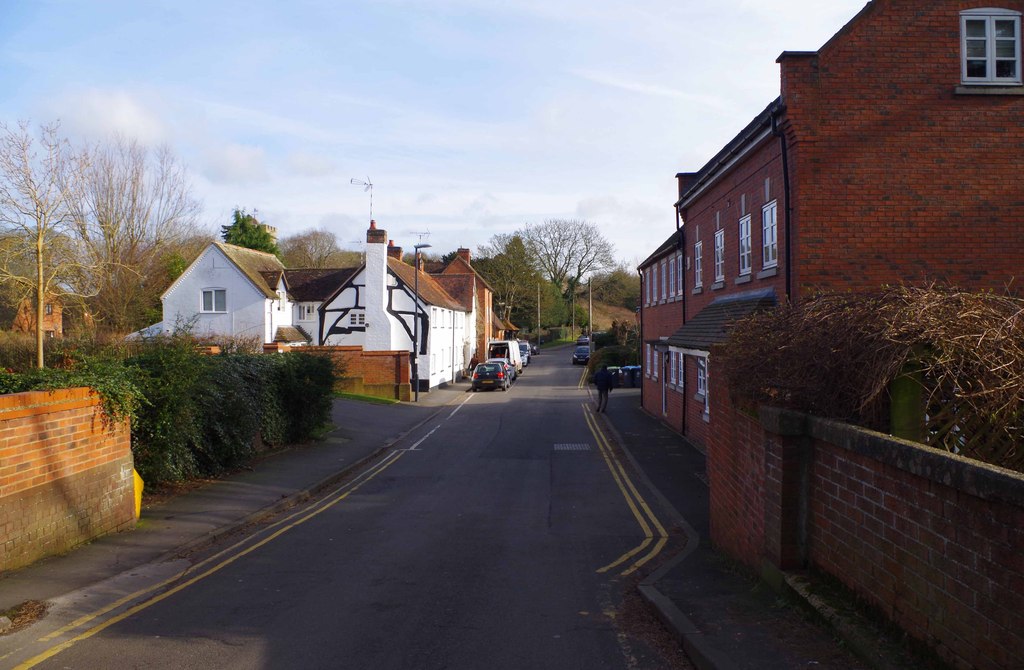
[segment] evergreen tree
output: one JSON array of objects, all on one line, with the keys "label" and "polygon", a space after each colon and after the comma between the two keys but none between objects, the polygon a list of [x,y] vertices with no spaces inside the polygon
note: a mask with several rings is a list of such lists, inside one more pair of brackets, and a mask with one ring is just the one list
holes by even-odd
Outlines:
[{"label": "evergreen tree", "polygon": [[244,247],[273,254],[280,257],[281,253],[272,235],[265,227],[261,226],[257,219],[252,215],[243,210],[236,208],[233,212],[233,224],[221,227],[221,235],[224,242],[237,246]]}]

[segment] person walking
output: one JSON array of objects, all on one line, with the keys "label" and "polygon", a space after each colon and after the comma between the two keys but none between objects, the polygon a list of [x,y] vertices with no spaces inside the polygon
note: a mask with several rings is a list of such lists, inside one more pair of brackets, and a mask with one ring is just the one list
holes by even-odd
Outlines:
[{"label": "person walking", "polygon": [[594,375],[594,382],[598,391],[598,395],[597,412],[605,412],[607,405],[609,394],[613,383],[612,374],[608,369],[608,365],[602,365],[601,369]]}]

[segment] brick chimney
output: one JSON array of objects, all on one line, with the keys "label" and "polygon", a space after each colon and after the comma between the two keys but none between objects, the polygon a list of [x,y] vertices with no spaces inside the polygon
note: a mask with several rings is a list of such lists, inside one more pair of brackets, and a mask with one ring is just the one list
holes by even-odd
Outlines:
[{"label": "brick chimney", "polygon": [[366,240],[368,244],[383,244],[387,243],[387,234],[385,230],[377,228],[375,220],[371,220],[369,229],[367,230]]},{"label": "brick chimney", "polygon": [[467,248],[458,248],[456,253],[458,258],[460,258],[468,264],[471,260],[470,250]]},{"label": "brick chimney", "polygon": [[393,240],[389,240],[388,244],[387,253],[388,257],[400,260],[402,259],[402,247],[395,246]]}]

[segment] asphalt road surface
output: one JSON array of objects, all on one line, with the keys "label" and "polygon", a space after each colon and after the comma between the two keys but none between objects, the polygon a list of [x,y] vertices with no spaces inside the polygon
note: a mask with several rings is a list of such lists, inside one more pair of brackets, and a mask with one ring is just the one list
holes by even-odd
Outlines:
[{"label": "asphalt road surface", "polygon": [[[195,558],[191,572],[35,667],[48,668],[186,668],[559,669],[670,668],[683,661],[660,653],[629,603],[636,577],[659,560],[667,542],[663,514],[612,448],[580,381],[583,369],[570,364],[568,352],[539,355],[509,392],[467,393],[328,495],[241,534]],[[360,407],[353,403],[353,421],[358,421]]]}]

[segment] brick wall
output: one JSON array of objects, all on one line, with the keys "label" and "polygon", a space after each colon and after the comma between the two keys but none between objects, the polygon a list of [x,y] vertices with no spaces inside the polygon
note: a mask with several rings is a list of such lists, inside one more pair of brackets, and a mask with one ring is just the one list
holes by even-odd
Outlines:
[{"label": "brick wall", "polygon": [[409,351],[365,351],[359,346],[335,346],[333,347],[302,347],[301,351],[312,354],[320,353],[329,356],[335,363],[335,369],[338,379],[336,390],[406,401],[411,398],[411,389]]},{"label": "brick wall", "polygon": [[709,439],[708,460],[712,542],[755,569],[810,567],[832,575],[916,638],[931,646],[953,666],[1003,670],[1019,666],[1024,638],[1024,475],[847,425],[774,409],[762,409],[758,418],[731,408],[726,394],[712,391],[722,417]]},{"label": "brick wall", "polygon": [[133,471],[128,421],[107,425],[97,398],[87,388],[0,395],[0,570],[8,570],[27,565],[41,558],[60,553],[98,536],[132,527],[135,521]]},{"label": "brick wall", "polygon": [[[781,58],[782,90],[790,139],[794,211],[795,290],[803,294],[820,288],[863,289],[887,283],[939,281],[969,288],[1020,291],[1021,258],[1024,253],[1024,200],[1021,196],[1019,151],[1024,142],[1024,95],[978,95],[978,87],[960,87],[960,10],[987,5],[953,0],[932,1],[886,0],[872,3],[816,55],[785,55]],[[1023,0],[1003,0],[989,5],[1024,12]]]}]

